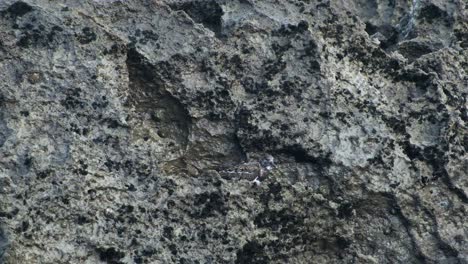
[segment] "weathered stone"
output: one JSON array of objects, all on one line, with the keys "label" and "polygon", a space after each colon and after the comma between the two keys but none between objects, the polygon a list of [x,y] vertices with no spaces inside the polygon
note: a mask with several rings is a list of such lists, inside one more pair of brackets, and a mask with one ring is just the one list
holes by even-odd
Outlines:
[{"label": "weathered stone", "polygon": [[[427,0],[397,1],[363,0],[258,1],[244,0],[144,0],[140,1],[0,0],[0,185],[0,256],[5,263],[468,263],[468,186],[467,131],[468,11],[464,0]],[[251,182],[263,167],[261,158],[271,154],[275,161],[257,186]]]}]

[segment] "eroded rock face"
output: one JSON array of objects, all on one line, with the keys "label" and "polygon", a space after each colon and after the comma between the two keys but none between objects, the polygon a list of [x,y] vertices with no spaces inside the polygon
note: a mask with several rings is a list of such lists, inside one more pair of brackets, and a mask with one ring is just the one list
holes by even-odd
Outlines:
[{"label": "eroded rock face", "polygon": [[[468,16],[467,5],[463,0],[365,1],[300,1],[202,0],[86,1],[6,0],[0,2],[0,255],[5,263],[468,263],[468,183],[467,170]],[[268,153],[275,158],[275,165],[258,187],[244,177],[229,177],[245,163],[258,161]]]}]

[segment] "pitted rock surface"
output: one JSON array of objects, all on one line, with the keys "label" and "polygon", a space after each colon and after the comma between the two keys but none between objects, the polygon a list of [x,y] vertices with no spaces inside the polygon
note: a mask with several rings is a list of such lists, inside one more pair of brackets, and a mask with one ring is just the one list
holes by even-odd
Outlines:
[{"label": "pitted rock surface", "polygon": [[[468,4],[462,0],[354,0],[259,0],[81,0],[4,0],[0,2],[0,259],[2,263],[468,263],[468,132],[467,128],[468,60]],[[257,187],[244,177],[224,177],[220,171],[225,166],[235,167],[268,154],[275,158],[275,166]]]}]

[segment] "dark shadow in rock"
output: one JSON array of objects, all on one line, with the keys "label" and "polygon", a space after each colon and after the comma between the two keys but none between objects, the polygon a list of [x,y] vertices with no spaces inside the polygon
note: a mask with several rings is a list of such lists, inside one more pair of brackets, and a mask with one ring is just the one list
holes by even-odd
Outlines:
[{"label": "dark shadow in rock", "polygon": [[222,215],[226,215],[229,208],[225,205],[228,198],[221,193],[217,192],[213,192],[209,193],[207,192],[199,194],[195,195],[193,199],[194,203],[193,208],[200,209],[192,214],[192,217],[199,219],[207,218],[216,216],[218,214]]},{"label": "dark shadow in rock", "polygon": [[433,4],[429,4],[421,9],[419,13],[418,18],[432,24],[433,23],[437,20],[441,20],[448,24],[449,25],[453,22],[450,18],[446,11],[445,11],[441,9],[437,6]]},{"label": "dark shadow in rock", "polygon": [[84,28],[83,28],[81,33],[76,35],[77,40],[82,44],[88,44],[96,40],[97,39],[97,35],[96,34],[91,28],[87,27],[86,27]]},{"label": "dark shadow in rock", "polygon": [[247,263],[255,263],[260,264],[265,263],[263,264],[269,263],[269,261],[268,257],[264,252],[264,246],[260,244],[256,241],[250,241],[244,245],[242,249],[237,252],[237,258],[235,262],[236,264]]},{"label": "dark shadow in rock", "polygon": [[171,9],[172,8],[176,10],[181,10],[188,14],[196,23],[201,23],[207,28],[214,32],[217,37],[222,37],[222,19],[223,11],[220,5],[214,1],[198,1],[194,0],[196,1],[192,1],[181,3],[176,3],[171,5]]},{"label": "dark shadow in rock", "polygon": [[398,50],[400,54],[407,58],[411,61],[421,57],[422,56],[433,52],[438,50],[442,48],[444,46],[441,44],[437,45],[437,44],[421,41],[404,41],[406,42],[401,42],[398,46]]},{"label": "dark shadow in rock", "polygon": [[0,12],[3,14],[1,15],[8,14],[14,18],[23,16],[24,15],[32,11],[34,9],[30,5],[24,2],[20,1],[14,3],[10,6],[4,11]]},{"label": "dark shadow in rock", "polygon": [[176,72],[169,69],[161,69],[165,67],[154,66],[150,64],[134,49],[129,49],[127,56],[127,63],[129,78],[129,101],[136,108],[137,112],[150,114],[155,127],[158,131],[159,136],[167,143],[168,151],[174,153],[185,149],[188,143],[189,130],[191,126],[191,120],[188,112],[180,101],[165,89],[165,79],[170,78],[175,78]]},{"label": "dark shadow in rock", "polygon": [[320,175],[325,176],[327,171],[333,162],[330,158],[330,154],[319,156],[313,156],[306,151],[301,145],[291,145],[293,146],[288,146],[280,150],[279,153],[289,156],[294,158],[297,163],[308,163],[312,164]]},{"label": "dark shadow in rock", "polygon": [[99,255],[100,260],[106,262],[104,263],[113,264],[119,264],[124,263],[120,260],[125,257],[125,254],[123,252],[119,251],[112,247],[110,248],[98,248],[97,251]]},{"label": "dark shadow in rock", "polygon": [[3,263],[3,257],[8,247],[9,243],[8,239],[3,228],[0,227],[0,263]]},{"label": "dark shadow in rock", "polygon": [[[353,209],[356,212],[354,221],[358,227],[355,231],[355,237],[364,234],[370,239],[367,241],[383,241],[381,240],[392,241],[389,243],[397,243],[402,247],[407,249],[407,256],[397,256],[390,250],[386,250],[383,254],[394,263],[408,262],[415,263],[427,263],[425,257],[422,252],[412,231],[413,226],[409,219],[404,214],[396,197],[392,194],[388,193],[373,193],[361,200],[355,200],[353,203]],[[364,242],[359,246],[363,246],[363,252],[372,252],[374,249],[374,242]],[[370,222],[380,222],[378,229],[367,224]]]},{"label": "dark shadow in rock", "polygon": [[375,25],[369,22],[366,22],[365,24],[366,26],[365,31],[370,35],[372,35],[378,32],[378,26]]},{"label": "dark shadow in rock", "polygon": [[460,29],[455,29],[454,32],[454,34],[457,39],[460,43],[460,46],[465,49],[468,49],[468,32],[466,32]]},{"label": "dark shadow in rock", "polygon": [[369,35],[370,36],[382,36],[378,38],[380,42],[380,47],[385,50],[386,50],[392,47],[396,44],[397,44],[398,40],[399,33],[395,27],[389,25],[385,25],[377,26],[369,22],[366,22],[366,26],[365,30]]}]

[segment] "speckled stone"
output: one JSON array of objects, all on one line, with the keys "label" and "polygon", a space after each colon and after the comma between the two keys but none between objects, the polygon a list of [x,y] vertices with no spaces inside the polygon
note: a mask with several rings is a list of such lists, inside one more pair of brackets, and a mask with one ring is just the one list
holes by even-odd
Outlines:
[{"label": "speckled stone", "polygon": [[[4,0],[0,2],[0,253],[3,263],[423,263],[468,263],[468,181],[467,136],[468,6],[464,0],[422,0],[394,1],[372,0],[259,0],[81,0]],[[266,153],[275,157],[275,167],[255,189],[247,179],[224,177],[219,168],[257,159]]]}]

